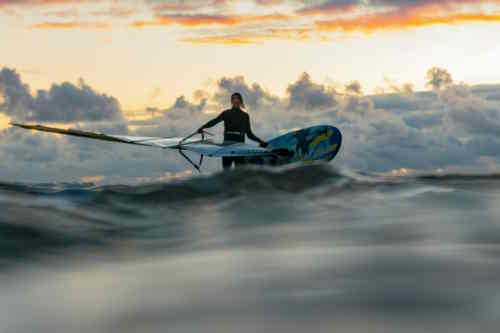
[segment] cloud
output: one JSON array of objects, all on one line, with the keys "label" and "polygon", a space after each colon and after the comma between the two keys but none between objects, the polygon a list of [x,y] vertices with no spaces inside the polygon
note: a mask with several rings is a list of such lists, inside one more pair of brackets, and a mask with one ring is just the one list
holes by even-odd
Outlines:
[{"label": "cloud", "polygon": [[109,29],[112,27],[111,23],[105,22],[94,22],[78,21],[74,21],[66,22],[46,22],[35,24],[31,26],[32,29],[49,30],[59,30],[80,29]]},{"label": "cloud", "polygon": [[159,3],[154,5],[153,8],[153,12],[159,13],[164,12],[186,12],[193,11],[199,8],[195,3],[189,3],[185,1],[181,2],[175,2]]},{"label": "cloud", "polygon": [[500,23],[500,9],[494,6],[489,11],[483,10],[482,4],[496,5],[500,1],[456,0],[447,0],[443,1],[429,0],[402,1],[384,0],[376,0],[367,2],[344,0],[334,0],[307,5],[296,12],[299,14],[308,16],[310,15],[324,17],[315,21],[316,28],[320,31],[327,32],[353,32],[372,33],[385,30],[402,30],[442,24],[453,25],[482,22],[487,23]]},{"label": "cloud", "polygon": [[284,2],[284,0],[255,0],[255,3],[259,5],[266,6],[278,5]]},{"label": "cloud", "polygon": [[[441,119],[445,116],[443,101],[435,93],[406,93],[377,96],[349,95],[338,94],[334,89],[326,85],[314,82],[308,74],[304,73],[298,80],[289,84],[286,97],[273,96],[258,84],[250,84],[242,77],[220,79],[213,94],[206,93],[203,106],[188,101],[184,97],[164,111],[164,117],[156,119],[157,125],[137,130],[142,134],[156,135],[169,132],[188,133],[218,113],[206,114],[206,111],[221,111],[229,106],[229,95],[237,90],[244,96],[255,132],[265,138],[269,138],[282,131],[324,123],[337,125],[344,134],[346,142],[341,159],[349,166],[357,169],[376,171],[389,171],[395,168],[406,167],[414,169],[431,169],[444,168],[465,160],[463,153],[467,148],[457,138],[453,137],[453,128],[448,131],[442,131],[439,127]],[[415,113],[413,119],[407,113]]]},{"label": "cloud", "polygon": [[[5,99],[0,110],[13,118],[47,120],[68,123],[80,128],[113,133],[166,137],[187,135],[223,110],[230,107],[229,99],[232,92],[240,92],[244,97],[254,132],[263,139],[269,139],[292,129],[322,124],[333,124],[343,132],[344,144],[341,152],[332,164],[364,171],[388,172],[403,168],[425,172],[437,170],[483,170],[486,164],[489,172],[496,166],[500,171],[500,139],[500,98],[500,85],[469,86],[462,84],[442,85],[440,90],[369,95],[363,95],[357,84],[352,85],[355,93],[339,93],[329,85],[316,82],[305,72],[296,80],[289,83],[285,96],[275,96],[258,83],[251,83],[241,76],[220,78],[210,90],[197,90],[193,97],[179,96],[170,106],[155,109],[151,119],[125,121],[121,115],[118,103],[114,98],[99,94],[83,83],[76,86],[68,83],[53,86],[50,90],[32,95],[14,70],[4,69],[1,73],[0,86]],[[34,134],[10,128],[0,134],[0,153],[9,167],[0,171],[0,177],[51,179],[77,179],[91,175],[101,175],[106,180],[160,176],[166,171],[181,172],[190,167],[173,152],[91,141],[75,138],[63,138],[45,134]],[[207,170],[218,170],[221,162],[216,159],[206,159]],[[217,134],[216,140],[221,140],[222,124],[210,130]],[[28,162],[43,165],[37,170],[27,167]],[[95,117],[105,115],[98,123]],[[86,121],[79,126],[73,122]]]},{"label": "cloud", "polygon": [[99,93],[94,90],[81,79],[77,85],[67,82],[60,84],[53,84],[49,90],[39,90],[36,95],[32,95],[28,85],[22,82],[20,76],[14,69],[4,68],[0,72],[0,93],[3,97],[3,102],[0,106],[0,111],[15,120],[50,122],[69,123],[80,121],[88,121],[92,122],[101,121],[121,121],[123,118],[118,100],[114,97]]},{"label": "cloud", "polygon": [[414,114],[404,117],[403,120],[407,126],[420,130],[425,129],[429,129],[438,126],[442,125],[442,120],[444,116],[442,113],[432,112],[421,112],[423,113]]},{"label": "cloud", "polygon": [[217,83],[217,89],[214,95],[214,99],[218,105],[227,105],[233,92],[239,92],[244,96],[244,100],[246,105],[254,109],[264,106],[273,106],[280,102],[278,98],[265,91],[263,87],[256,83],[250,85],[246,82],[245,78],[241,76],[232,78],[222,77]]},{"label": "cloud", "polygon": [[[0,0],[0,6],[17,6],[24,5],[22,6],[29,5],[49,5],[64,4],[68,4],[81,2],[82,1],[74,0]],[[89,2],[91,1],[87,1],[85,2]]]},{"label": "cloud", "polygon": [[[340,34],[361,33],[371,34],[381,31],[398,31],[436,25],[460,25],[472,23],[482,23],[495,24],[500,23],[500,0],[418,0],[410,1],[376,0],[365,1],[357,0],[293,1],[286,2],[279,0],[221,0],[203,1],[195,0],[170,2],[143,0],[123,5],[111,0],[104,1],[94,0],[81,1],[71,0],[0,0],[0,8],[12,11],[19,15],[39,11],[40,7],[49,8],[54,20],[39,22],[29,25],[34,29],[112,29],[122,24],[124,19],[130,28],[141,29],[150,27],[161,28],[177,28],[179,33],[178,40],[195,44],[210,44],[243,45],[261,43],[271,40],[302,41],[328,40]],[[103,22],[103,16],[110,19]]]},{"label": "cloud", "polygon": [[62,18],[75,18],[80,16],[80,12],[78,8],[72,8],[70,9],[65,9],[50,11],[46,12],[43,14],[44,16]]},{"label": "cloud", "polygon": [[442,24],[453,25],[468,23],[487,22],[491,22],[500,23],[500,14],[469,13],[463,14],[454,14],[443,16],[423,16],[417,15],[409,17],[400,16],[399,13],[389,13],[391,14],[376,15],[378,14],[362,16],[350,19],[319,20],[315,22],[317,27],[320,31],[329,32],[339,31],[348,32],[355,32],[372,33],[381,30],[398,30],[412,28],[417,28],[426,26]]},{"label": "cloud", "polygon": [[138,13],[136,8],[123,7],[117,6],[110,6],[112,7],[102,10],[96,10],[89,13],[92,16],[104,16],[118,18],[125,18],[132,17]]},{"label": "cloud", "polygon": [[308,4],[297,10],[297,14],[304,15],[319,15],[330,14],[328,15],[336,14],[340,14],[351,11],[360,5],[360,1],[346,0],[329,0],[318,3],[312,2],[312,4]]},{"label": "cloud", "polygon": [[152,3],[152,9],[155,14],[161,13],[174,12],[197,12],[207,10],[215,12],[224,10],[232,4],[236,3],[236,1],[230,0],[174,0],[166,2],[167,1],[152,1],[146,0],[146,3]]},{"label": "cloud", "polygon": [[[259,31],[255,31],[255,29],[238,29],[241,31],[232,31],[214,34],[213,32],[203,33],[205,32],[199,32],[193,36],[189,37],[182,37],[182,41],[194,44],[203,44],[241,45],[258,44],[273,40],[284,40],[296,42],[303,42],[311,40],[315,34],[314,29],[299,27],[297,28],[264,28]],[[327,36],[319,36],[319,40],[326,40]]]},{"label": "cloud", "polygon": [[391,112],[403,114],[404,113],[412,112],[421,110],[422,111],[432,109],[438,106],[439,101],[435,93],[431,92],[415,92],[409,93],[403,92],[405,93],[384,93],[372,96],[370,97],[375,104],[375,109],[383,109]]},{"label": "cloud", "polygon": [[362,94],[362,91],[360,83],[358,81],[354,81],[345,86],[345,92],[348,94],[353,94],[358,95]]},{"label": "cloud", "polygon": [[155,19],[150,21],[136,21],[131,25],[132,27],[141,28],[152,26],[162,26],[179,25],[187,27],[195,27],[211,25],[233,26],[252,23],[264,23],[267,21],[284,21],[289,20],[288,16],[281,14],[257,15],[219,15],[197,14],[163,14],[161,15],[157,15]]},{"label": "cloud", "polygon": [[38,9],[41,7],[50,7],[77,6],[85,6],[91,4],[98,4],[104,2],[101,0],[0,0],[0,9],[5,8],[15,8],[21,10],[29,10]]},{"label": "cloud", "polygon": [[432,88],[437,90],[450,86],[453,82],[451,74],[446,70],[441,68],[436,67],[432,67],[434,68],[429,69],[426,76],[427,80],[427,81],[426,85]]},{"label": "cloud", "polygon": [[473,94],[470,88],[464,85],[459,85],[450,87],[439,95],[445,104],[448,116],[450,121],[459,128],[470,134],[495,138],[500,135],[500,102],[496,101],[490,101],[483,98],[479,95]]},{"label": "cloud", "polygon": [[179,96],[170,107],[164,109],[152,108],[148,108],[149,112],[153,111],[159,116],[145,120],[130,121],[129,124],[136,127],[135,133],[139,135],[150,136],[158,136],[162,137],[167,136],[174,136],[181,137],[191,133],[203,123],[209,120],[210,116],[205,113],[207,106],[207,100],[203,99],[198,103],[194,103],[187,100],[185,96]]},{"label": "cloud", "polygon": [[[172,7],[165,13],[161,11],[155,13],[155,19],[147,21],[137,20],[131,25],[135,27],[162,26],[179,25],[192,32],[195,36],[181,37],[182,41],[198,44],[223,44],[240,45],[263,42],[274,39],[289,40],[328,40],[331,33],[373,33],[379,31],[414,29],[434,25],[459,25],[471,23],[500,23],[500,1],[457,0],[441,1],[430,0],[412,1],[361,1],[339,0],[337,1],[317,1],[309,2],[292,12],[280,9],[271,14],[263,14],[253,11],[242,14],[231,10],[231,4],[223,12],[214,10],[209,14],[196,8],[186,8],[186,3],[181,10],[177,11]],[[202,31],[197,28],[214,25],[215,29]],[[487,11],[483,4],[490,4]],[[276,4],[272,1],[269,5]]]},{"label": "cloud", "polygon": [[312,82],[311,78],[308,73],[303,73],[301,77],[296,82],[289,85],[287,89],[290,99],[290,108],[296,108],[315,109],[336,106],[336,94],[332,87],[330,88],[323,85]]}]

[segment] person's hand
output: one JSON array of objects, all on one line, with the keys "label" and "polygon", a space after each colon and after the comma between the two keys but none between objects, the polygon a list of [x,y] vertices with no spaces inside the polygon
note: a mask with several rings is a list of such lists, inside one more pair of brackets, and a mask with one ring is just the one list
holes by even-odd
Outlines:
[{"label": "person's hand", "polygon": [[264,148],[268,147],[268,143],[266,142],[261,142],[260,145],[260,147]]}]

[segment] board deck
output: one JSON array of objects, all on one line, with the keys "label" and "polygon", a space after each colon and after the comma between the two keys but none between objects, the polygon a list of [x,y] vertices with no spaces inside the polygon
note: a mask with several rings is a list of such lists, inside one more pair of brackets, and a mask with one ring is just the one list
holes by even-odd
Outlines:
[{"label": "board deck", "polygon": [[341,148],[342,140],[341,132],[335,127],[331,126],[316,126],[291,132],[275,138],[268,141],[269,146],[267,148],[272,150],[283,149],[290,151],[290,155],[274,156],[250,157],[246,158],[247,163],[251,164],[266,165],[282,165],[299,162],[330,161],[335,157]]}]

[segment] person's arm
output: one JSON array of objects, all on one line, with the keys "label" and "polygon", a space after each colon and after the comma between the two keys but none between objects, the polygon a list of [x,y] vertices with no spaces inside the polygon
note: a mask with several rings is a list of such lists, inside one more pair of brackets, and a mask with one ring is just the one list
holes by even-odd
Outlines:
[{"label": "person's arm", "polygon": [[205,124],[199,128],[197,132],[201,133],[205,128],[210,128],[214,126],[220,122],[224,120],[224,113],[223,111],[220,115],[213,119],[209,121]]},{"label": "person's arm", "polygon": [[248,118],[248,122],[247,127],[246,134],[248,138],[259,143],[261,147],[267,147],[268,143],[264,141],[259,138],[252,132],[250,124],[249,117]]}]

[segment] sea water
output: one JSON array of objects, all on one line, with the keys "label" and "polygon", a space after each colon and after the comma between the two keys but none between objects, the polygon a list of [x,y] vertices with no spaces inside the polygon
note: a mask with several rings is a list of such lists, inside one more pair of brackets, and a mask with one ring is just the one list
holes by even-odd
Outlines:
[{"label": "sea water", "polygon": [[96,186],[92,184],[0,184],[0,332],[279,332],[498,332],[500,319],[500,175],[425,175],[398,177],[365,174],[314,165],[287,169],[243,169],[154,184]]}]

